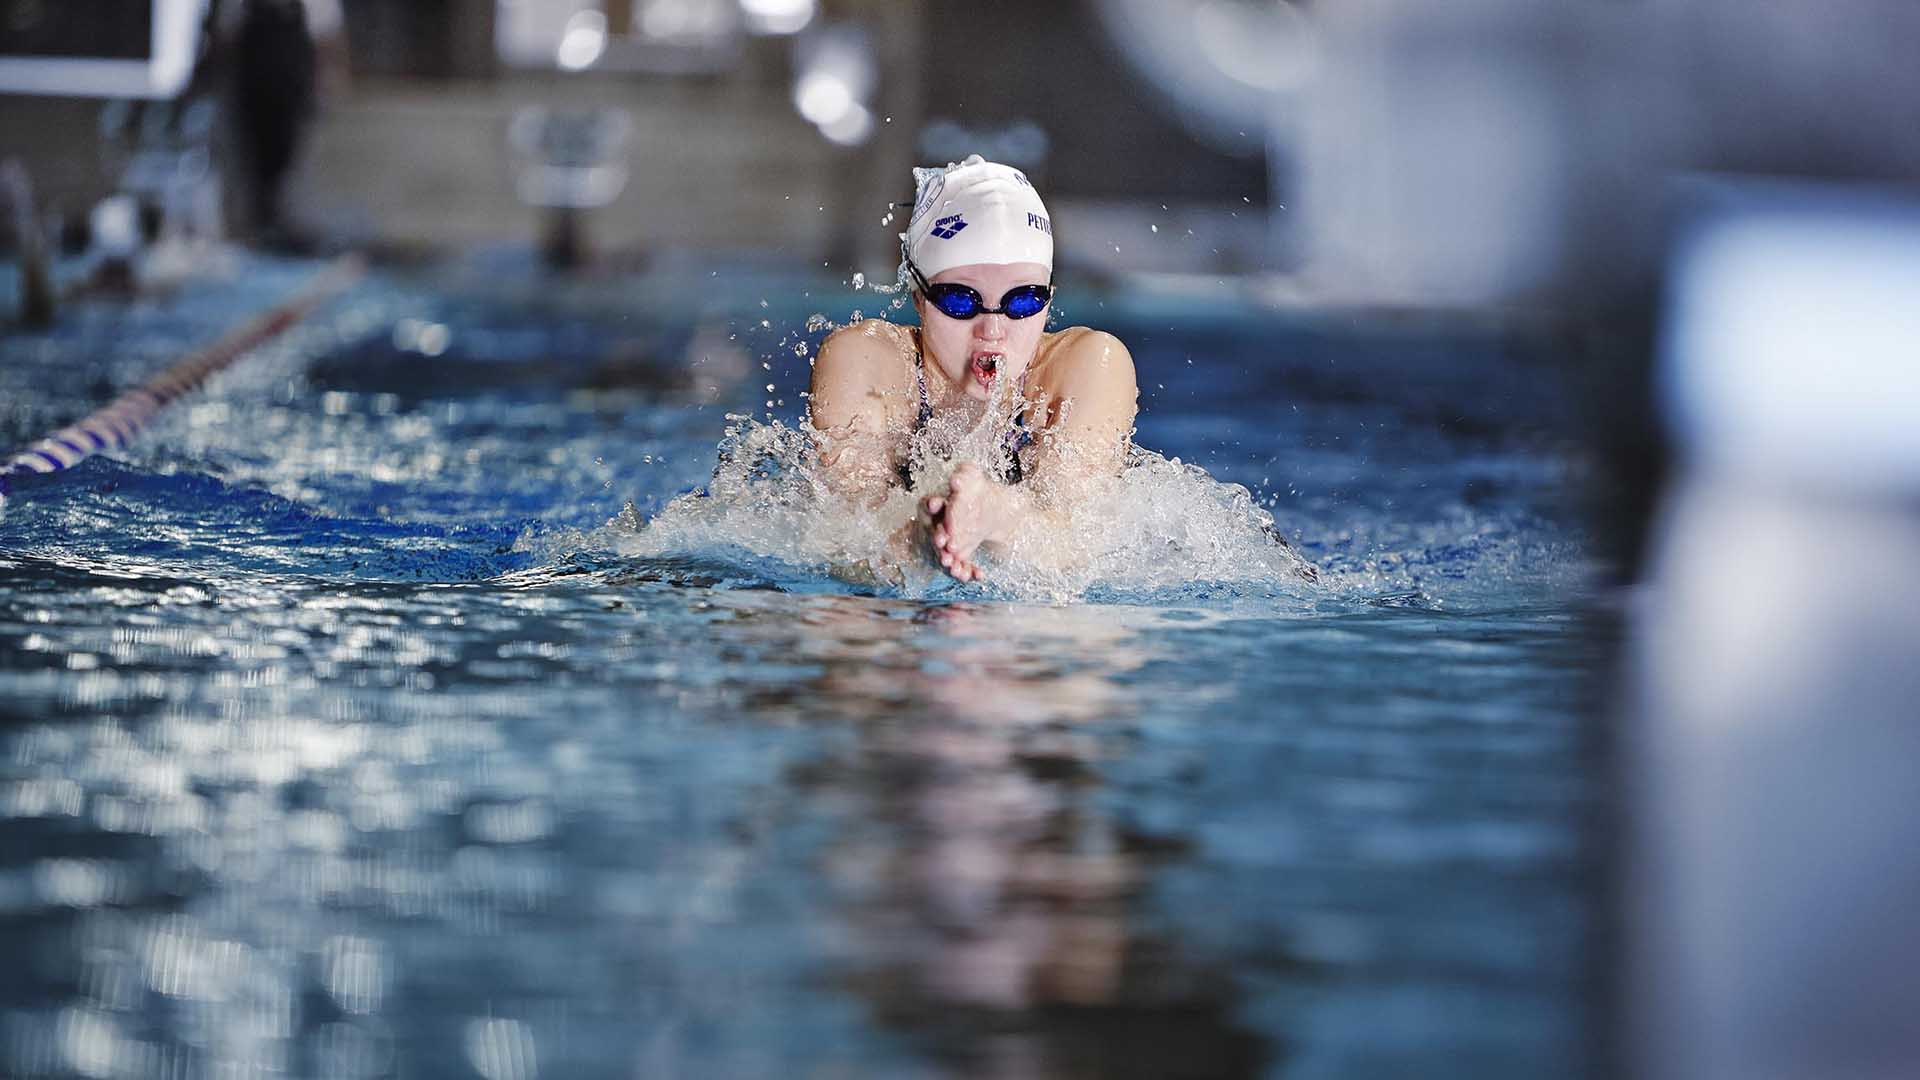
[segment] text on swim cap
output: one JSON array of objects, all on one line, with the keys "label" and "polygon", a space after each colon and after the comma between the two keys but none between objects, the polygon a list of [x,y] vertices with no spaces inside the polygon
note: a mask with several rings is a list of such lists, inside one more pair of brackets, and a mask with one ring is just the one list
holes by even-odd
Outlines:
[{"label": "text on swim cap", "polygon": [[1027,225],[1051,237],[1051,227],[1049,219],[1036,213],[1028,212],[1027,217]]},{"label": "text on swim cap", "polygon": [[916,223],[927,213],[932,210],[936,200],[941,196],[945,186],[945,174],[933,173],[927,179],[918,197],[910,222]]},{"label": "text on swim cap", "polygon": [[968,225],[962,214],[955,214],[936,220],[930,230],[933,236],[943,239],[951,239],[959,232],[965,229]]}]

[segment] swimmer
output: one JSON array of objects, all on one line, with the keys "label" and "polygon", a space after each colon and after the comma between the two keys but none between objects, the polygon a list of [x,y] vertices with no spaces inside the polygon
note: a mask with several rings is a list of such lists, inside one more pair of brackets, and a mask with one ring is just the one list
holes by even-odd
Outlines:
[{"label": "swimmer", "polygon": [[[917,548],[959,582],[982,579],[982,561],[1032,529],[1053,537],[1068,534],[1076,509],[1095,496],[1099,479],[1120,474],[1133,428],[1138,394],[1132,356],[1115,336],[1083,326],[1047,332],[1053,280],[1052,220],[1036,191],[1020,171],[976,156],[942,169],[916,169],[916,203],[901,245],[920,325],[912,328],[870,318],[842,328],[825,340],[814,363],[809,406],[822,473],[830,485],[849,499],[876,506],[900,484],[919,495],[916,518],[894,535],[896,552],[910,558]],[[951,437],[933,452],[952,456],[936,463],[926,445],[929,429],[983,437]],[[1050,546],[1039,550],[1066,559],[1070,554]]]}]

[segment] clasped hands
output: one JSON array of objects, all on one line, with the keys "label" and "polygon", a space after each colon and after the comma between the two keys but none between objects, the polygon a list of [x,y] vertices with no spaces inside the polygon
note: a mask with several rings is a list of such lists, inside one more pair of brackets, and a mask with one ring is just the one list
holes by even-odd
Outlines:
[{"label": "clasped hands", "polygon": [[984,576],[976,557],[982,544],[1005,542],[1018,519],[1018,497],[1013,488],[993,481],[980,466],[969,462],[956,466],[948,480],[948,492],[921,498],[915,521],[927,539],[929,554],[948,575],[961,582],[978,581]]}]

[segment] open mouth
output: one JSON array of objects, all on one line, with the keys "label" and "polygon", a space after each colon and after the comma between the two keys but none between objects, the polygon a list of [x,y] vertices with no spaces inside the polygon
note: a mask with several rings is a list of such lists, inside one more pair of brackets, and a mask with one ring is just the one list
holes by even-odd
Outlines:
[{"label": "open mouth", "polygon": [[972,358],[971,365],[972,373],[977,381],[984,387],[990,386],[995,375],[1002,358],[999,354],[985,353],[976,355]]}]

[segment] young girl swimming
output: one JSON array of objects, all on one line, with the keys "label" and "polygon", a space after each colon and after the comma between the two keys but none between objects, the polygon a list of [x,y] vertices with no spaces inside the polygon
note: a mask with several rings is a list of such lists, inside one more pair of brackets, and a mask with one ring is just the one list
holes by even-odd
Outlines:
[{"label": "young girl swimming", "polygon": [[917,196],[902,249],[921,325],[912,328],[870,318],[840,329],[824,342],[814,363],[809,411],[822,474],[843,496],[874,506],[902,483],[919,497],[917,515],[894,536],[896,554],[909,559],[922,552],[959,582],[983,578],[983,561],[1030,529],[1065,534],[1077,509],[1099,494],[1101,480],[1121,472],[1139,396],[1127,347],[1110,334],[1080,326],[1049,333],[1044,327],[1052,298],[1052,221],[1035,189],[1019,170],[974,156],[946,168],[916,169]]}]

